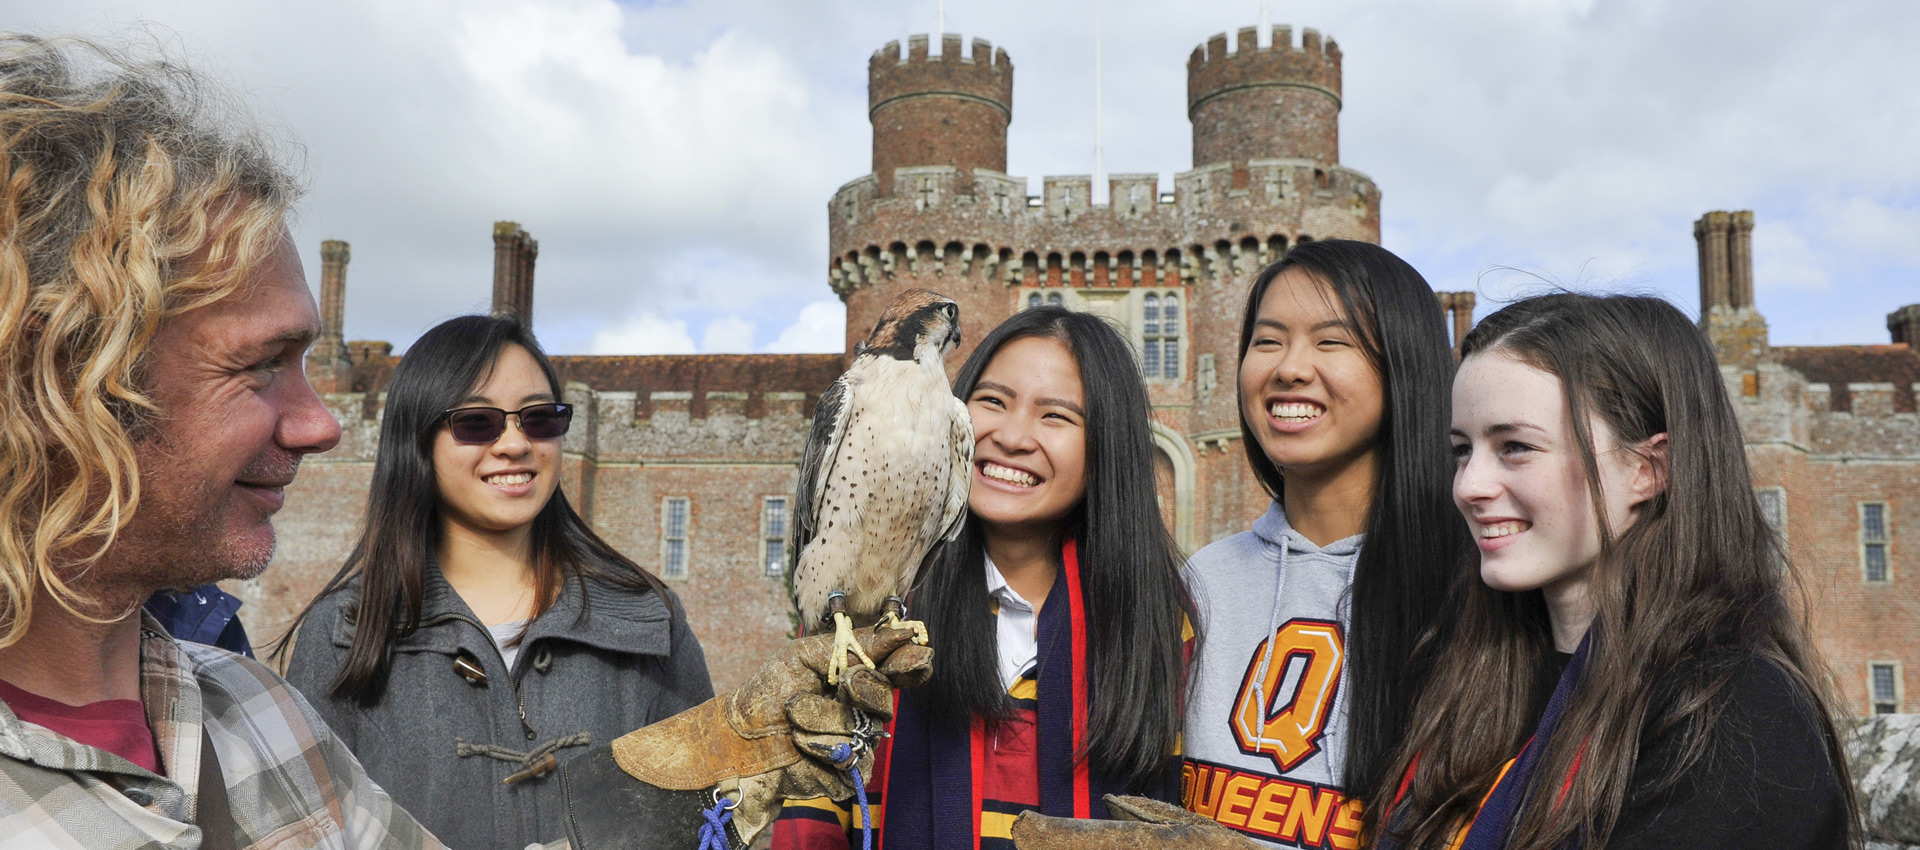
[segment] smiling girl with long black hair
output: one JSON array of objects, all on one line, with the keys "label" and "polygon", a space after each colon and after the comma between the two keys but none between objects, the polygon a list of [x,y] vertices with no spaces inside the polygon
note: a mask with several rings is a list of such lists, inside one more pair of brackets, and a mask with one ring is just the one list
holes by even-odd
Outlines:
[{"label": "smiling girl with long black hair", "polygon": [[1450,580],[1471,549],[1464,526],[1448,501],[1447,390],[1454,365],[1434,293],[1417,271],[1387,250],[1368,243],[1333,240],[1300,244],[1256,278],[1243,317],[1238,378],[1242,436],[1253,474],[1274,500],[1250,530],[1196,552],[1189,569],[1208,638],[1185,727],[1187,808],[1274,846],[1334,846],[1359,834],[1360,801],[1385,773],[1430,659],[1415,650],[1421,633],[1440,620]]},{"label": "smiling girl with long black hair", "polygon": [[455,847],[523,847],[566,833],[557,762],[705,701],[713,692],[701,649],[670,591],[594,533],[560,490],[561,442],[572,418],[555,371],[526,327],[510,317],[464,316],[440,324],[419,338],[396,368],[387,395],[364,532],[341,569],[300,617],[287,675],[363,763],[369,775],[435,834]]},{"label": "smiling girl with long black hair", "polygon": [[[901,694],[891,736],[881,746],[871,800],[880,837],[887,847],[940,850],[1012,847],[1008,829],[1017,813],[1030,809],[1066,817],[1104,816],[1103,793],[1135,793],[1175,800],[1178,792],[1178,746],[1186,680],[1183,631],[1194,610],[1179,574],[1180,555],[1159,517],[1151,461],[1153,448],[1146,391],[1130,348],[1114,329],[1096,316],[1043,305],[1018,313],[986,336],[953,383],[972,415],[976,444],[967,526],[928,565],[911,601],[914,615],[926,622],[937,661],[931,682]],[[791,801],[775,827],[775,848],[846,848],[859,816],[848,801]]]}]

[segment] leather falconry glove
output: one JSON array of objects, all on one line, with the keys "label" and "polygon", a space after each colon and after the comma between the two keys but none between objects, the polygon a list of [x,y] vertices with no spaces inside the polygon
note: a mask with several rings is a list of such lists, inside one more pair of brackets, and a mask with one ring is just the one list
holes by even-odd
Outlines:
[{"label": "leather falconry glove", "polygon": [[[869,628],[856,631],[857,640],[879,668],[854,667],[835,689],[825,683],[834,638],[831,633],[792,640],[739,689],[588,751],[562,767],[568,837],[574,850],[593,850],[693,846],[716,803],[733,802],[724,830],[729,847],[745,848],[771,824],[785,798],[850,797],[854,793],[845,767],[857,764],[863,777],[872,777],[872,743],[893,713],[893,689],[920,685],[931,675],[931,649],[911,643],[911,631]],[[834,750],[848,744],[847,757],[836,763]]]},{"label": "leather falconry glove", "polygon": [[1021,813],[1010,832],[1018,850],[1139,850],[1144,847],[1161,848],[1168,850],[1263,850],[1262,845],[1204,816],[1171,804],[1147,798],[1106,795],[1104,801],[1113,820],[1072,819],[1052,817],[1029,811]]}]

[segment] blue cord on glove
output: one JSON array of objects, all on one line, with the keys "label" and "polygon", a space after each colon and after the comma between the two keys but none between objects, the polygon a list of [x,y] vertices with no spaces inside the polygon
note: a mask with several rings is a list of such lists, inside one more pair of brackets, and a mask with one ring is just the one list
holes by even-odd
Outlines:
[{"label": "blue cord on glove", "polygon": [[730,850],[726,829],[728,823],[732,817],[732,810],[737,805],[734,800],[727,798],[720,798],[712,807],[702,812],[706,822],[700,828],[698,850]]},{"label": "blue cord on glove", "polygon": [[848,763],[847,770],[851,777],[861,815],[862,827],[862,850],[872,850],[872,825],[866,790],[850,744],[843,743],[834,747],[829,756],[837,763]]}]

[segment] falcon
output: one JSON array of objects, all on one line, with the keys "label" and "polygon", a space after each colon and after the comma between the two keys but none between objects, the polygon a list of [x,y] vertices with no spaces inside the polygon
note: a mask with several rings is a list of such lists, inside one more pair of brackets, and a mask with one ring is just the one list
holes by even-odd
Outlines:
[{"label": "falcon", "polygon": [[899,295],[885,309],[867,340],[856,346],[853,364],[819,399],[800,468],[790,552],[789,588],[805,629],[832,625],[837,635],[828,681],[835,684],[848,665],[848,653],[873,666],[853,639],[852,629],[881,622],[915,631],[918,643],[927,641],[923,624],[905,621],[903,597],[928,554],[941,542],[956,537],[966,511],[974,440],[966,405],[954,396],[942,361],[961,341],[957,303],[930,291],[915,288]]}]

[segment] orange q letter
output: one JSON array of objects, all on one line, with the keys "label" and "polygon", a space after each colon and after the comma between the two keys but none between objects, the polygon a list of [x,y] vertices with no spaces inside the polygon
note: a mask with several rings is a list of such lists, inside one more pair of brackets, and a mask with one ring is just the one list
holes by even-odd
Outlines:
[{"label": "orange q letter", "polygon": [[[1337,693],[1344,659],[1343,633],[1339,623],[1322,620],[1292,619],[1258,647],[1241,685],[1230,722],[1237,745],[1247,754],[1266,754],[1283,774],[1317,752]],[[1288,699],[1280,699],[1279,690],[1294,669],[1299,671]]]}]

